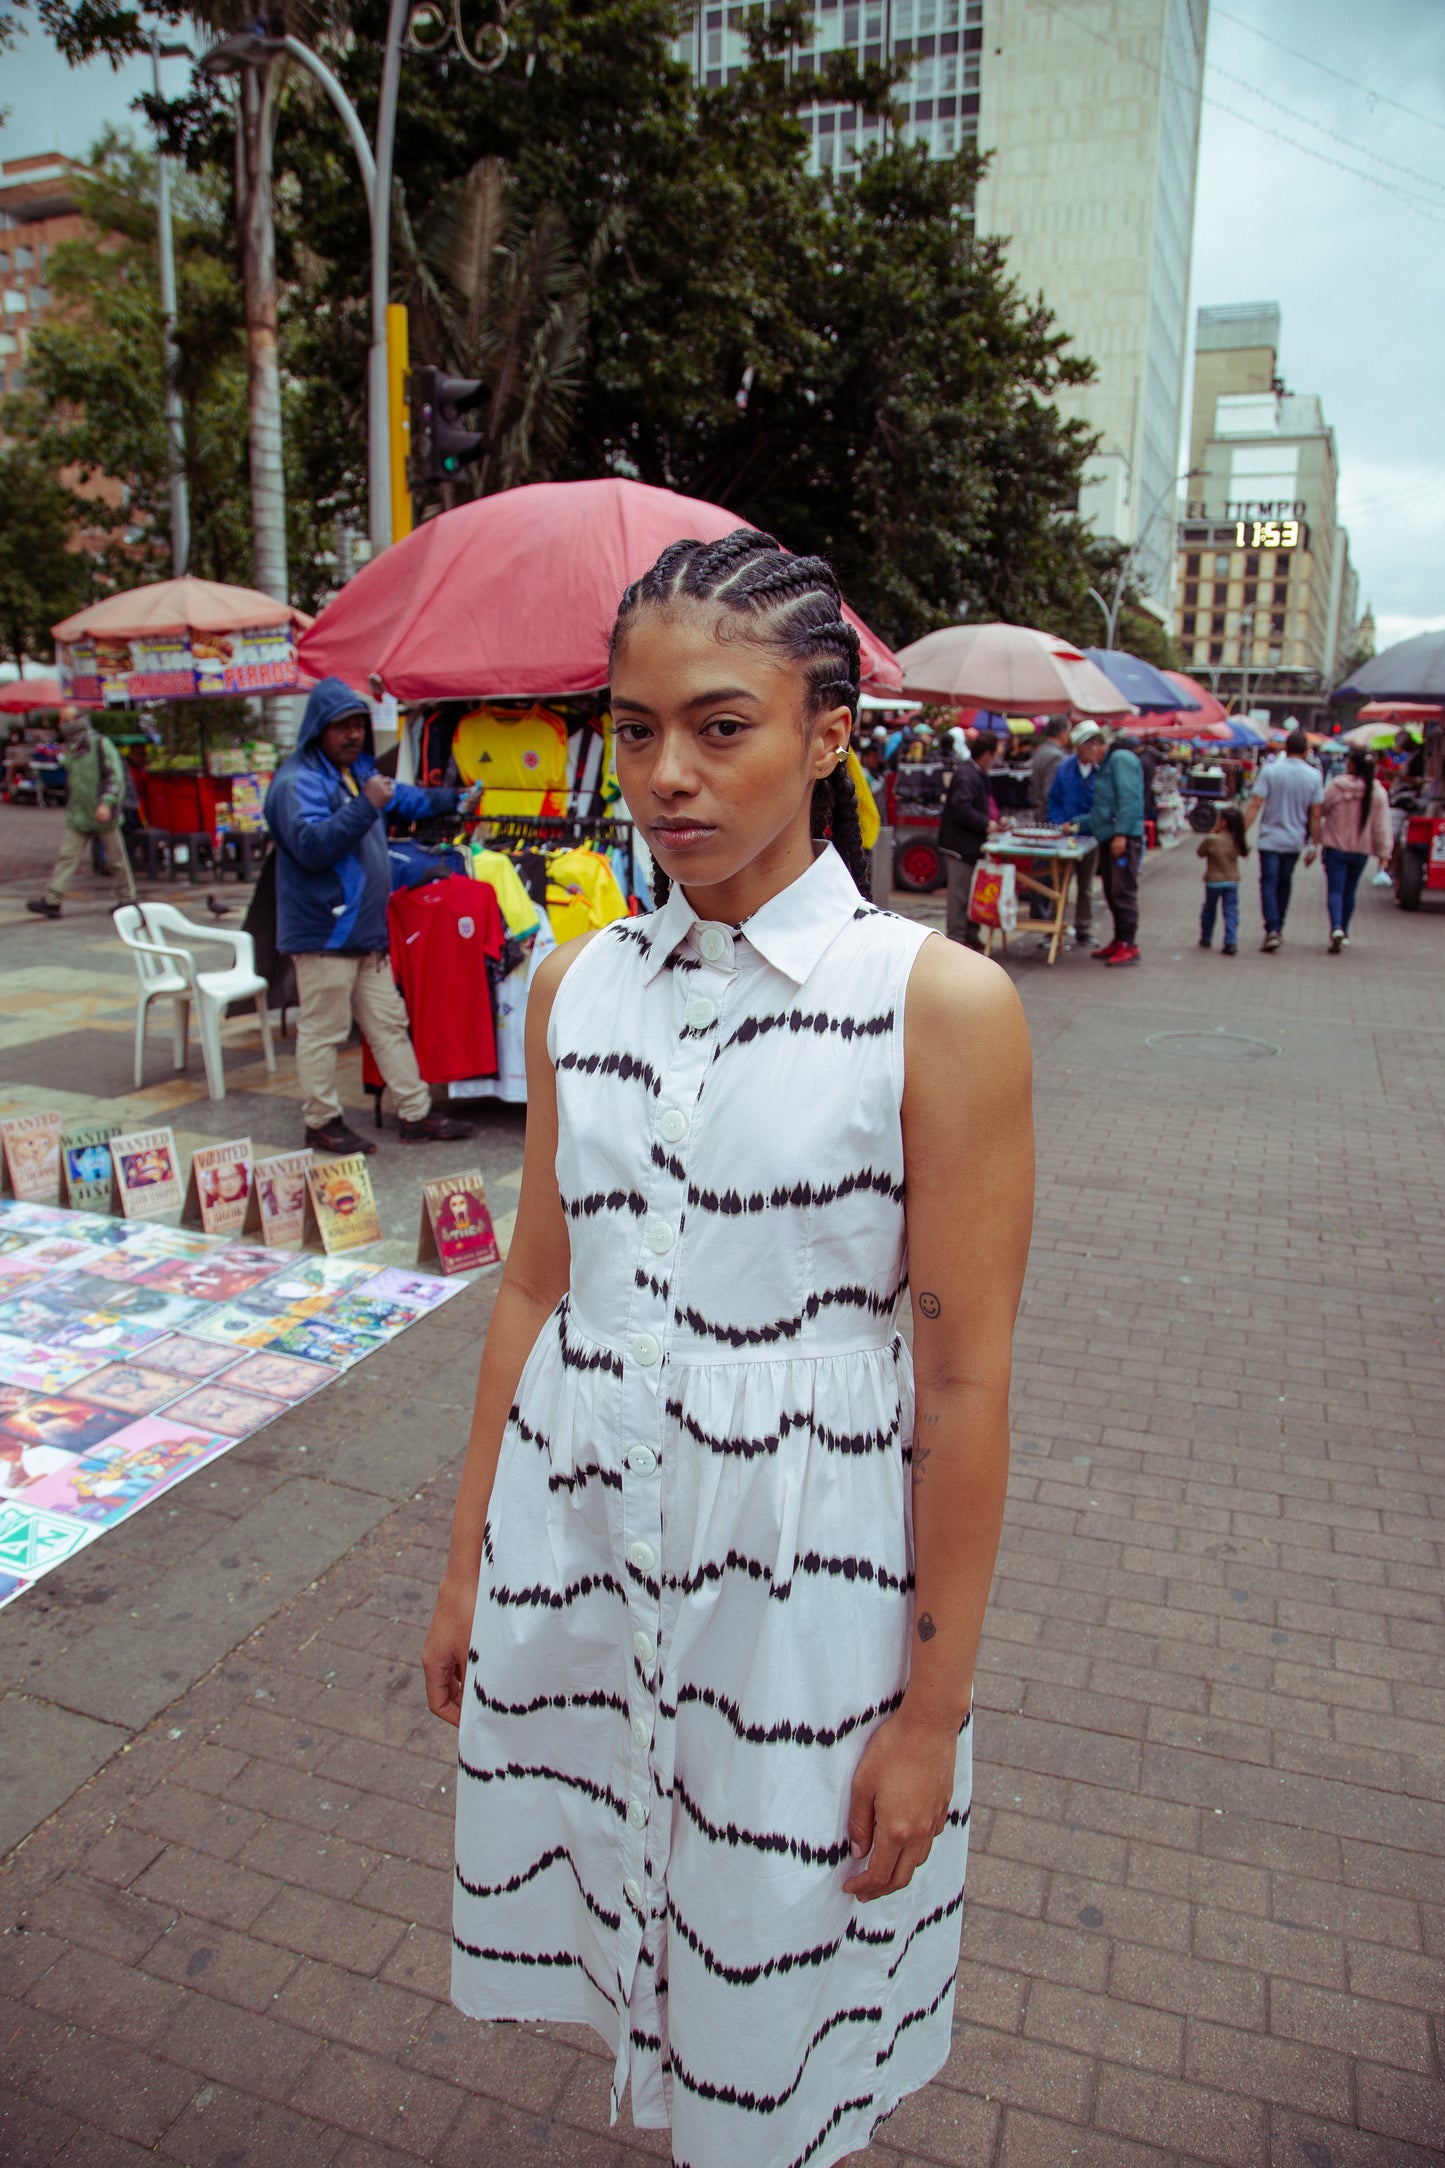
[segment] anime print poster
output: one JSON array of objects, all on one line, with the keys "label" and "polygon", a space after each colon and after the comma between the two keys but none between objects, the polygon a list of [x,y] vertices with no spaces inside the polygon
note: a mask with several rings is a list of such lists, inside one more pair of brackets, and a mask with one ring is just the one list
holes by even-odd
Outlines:
[{"label": "anime print poster", "polygon": [[59,1154],[63,1201],[70,1211],[104,1215],[110,1210],[112,1185],[111,1140],[119,1134],[120,1124],[112,1123],[63,1130],[59,1142]]},{"label": "anime print poster", "polygon": [[127,1220],[155,1219],[180,1210],[184,1197],[174,1133],[167,1128],[114,1136],[110,1146],[115,1178],[114,1200]]},{"label": "anime print poster", "polygon": [[197,1149],[192,1156],[185,1208],[186,1220],[197,1219],[208,1234],[239,1235],[245,1227],[249,1209],[253,1176],[252,1149],[249,1138]]},{"label": "anime print poster", "polygon": [[93,1449],[72,1459],[66,1468],[34,1487],[26,1502],[50,1515],[64,1516],[92,1529],[128,1515],[231,1446],[235,1439],[159,1418],[147,1418],[118,1430]]},{"label": "anime print poster", "polygon": [[11,1118],[0,1123],[0,1150],[3,1154],[3,1169],[12,1193],[18,1199],[55,1205],[60,1198],[60,1141],[62,1118],[59,1112],[45,1112]]},{"label": "anime print poster", "polygon": [[271,1156],[254,1164],[252,1194],[246,1225],[248,1233],[259,1234],[265,1247],[300,1247],[304,1234],[307,1197],[306,1177],[315,1159],[310,1149]]},{"label": "anime print poster", "polygon": [[501,1261],[487,1201],[484,1182],[479,1171],[435,1179],[424,1185],[417,1263],[437,1265],[443,1274],[452,1274]]}]

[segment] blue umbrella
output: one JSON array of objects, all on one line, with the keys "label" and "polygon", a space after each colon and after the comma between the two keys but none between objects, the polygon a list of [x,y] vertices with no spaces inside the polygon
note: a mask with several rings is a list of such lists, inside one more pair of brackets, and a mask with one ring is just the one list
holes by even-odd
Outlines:
[{"label": "blue umbrella", "polygon": [[1266,745],[1269,741],[1266,735],[1251,724],[1235,716],[1227,716],[1225,720],[1231,736],[1226,740],[1215,737],[1205,740],[1196,740],[1195,744],[1206,750],[1213,750],[1226,744],[1238,747],[1257,748]]},{"label": "blue umbrella", "polygon": [[1140,713],[1168,713],[1197,710],[1201,704],[1145,660],[1123,651],[1090,647],[1083,652]]}]

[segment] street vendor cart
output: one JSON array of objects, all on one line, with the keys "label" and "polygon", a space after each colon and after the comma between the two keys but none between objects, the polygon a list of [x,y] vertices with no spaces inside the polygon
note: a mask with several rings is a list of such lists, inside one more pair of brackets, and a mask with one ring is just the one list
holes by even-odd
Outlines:
[{"label": "street vendor cart", "polygon": [[[1014,865],[1016,886],[1021,896],[1037,899],[1044,907],[1044,916],[1021,920],[1019,930],[1043,937],[1047,945],[1046,963],[1053,965],[1062,947],[1068,921],[1069,893],[1079,865],[1094,846],[1091,841],[1051,830],[1004,832],[986,839],[981,857],[995,863]],[[983,926],[985,953],[991,953],[993,937],[997,932],[1006,950],[1008,935],[1002,927]]]}]

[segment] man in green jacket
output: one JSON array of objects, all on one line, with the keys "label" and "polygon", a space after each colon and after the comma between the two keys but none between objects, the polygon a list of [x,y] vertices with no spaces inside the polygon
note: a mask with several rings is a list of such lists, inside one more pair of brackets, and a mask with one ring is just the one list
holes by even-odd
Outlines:
[{"label": "man in green jacket", "polygon": [[1078,832],[1091,834],[1098,840],[1101,883],[1113,918],[1114,940],[1092,954],[1111,966],[1138,962],[1138,886],[1144,834],[1144,776],[1138,754],[1124,737],[1115,740],[1096,769],[1092,804],[1075,821]]},{"label": "man in green jacket", "polygon": [[136,891],[120,827],[126,775],[120,754],[110,738],[94,730],[84,709],[68,707],[61,710],[61,734],[68,787],[65,835],[43,898],[27,901],[27,910],[41,917],[59,919],[62,900],[92,839],[96,839],[115,885],[118,904],[134,903]]}]

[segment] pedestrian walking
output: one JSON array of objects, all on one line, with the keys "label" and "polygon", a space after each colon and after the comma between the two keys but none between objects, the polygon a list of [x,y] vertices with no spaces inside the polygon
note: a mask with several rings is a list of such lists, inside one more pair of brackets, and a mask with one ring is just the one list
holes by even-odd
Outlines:
[{"label": "pedestrian walking", "polygon": [[951,775],[939,823],[939,848],[945,860],[947,880],[946,932],[949,939],[978,950],[982,947],[981,933],[968,914],[973,875],[990,828],[991,814],[988,775],[997,757],[1000,741],[993,731],[983,730],[974,739],[970,759],[957,763]]},{"label": "pedestrian walking", "polygon": [[61,904],[89,847],[99,855],[112,880],[118,905],[135,903],[135,883],[121,833],[121,811],[126,797],[127,775],[119,750],[108,736],[94,729],[85,709],[69,705],[61,710],[60,732],[68,787],[64,834],[56,862],[42,898],[27,900],[26,910],[50,920],[61,917]]},{"label": "pedestrian walking", "polygon": [[[612,643],[617,779],[661,876],[658,910],[570,942],[539,968],[528,1009],[529,1107],[521,1205],[485,1348],[449,1558],[423,1656],[431,1710],[459,1728],[452,1995],[471,2017],[589,2023],[612,2056],[612,2117],[630,2077],[634,2125],[672,2131],[669,2158],[696,2168],[839,2163],[949,2057],[971,1790],[973,1667],[1003,1506],[1011,1336],[1030,1217],[1029,1057],[1021,1008],[1003,972],[871,904],[843,760],[858,683],[858,646],[829,567],[747,529],[711,544],[678,542],[624,596]],[[895,1313],[910,1287],[917,1384]],[[958,1138],[987,1131],[987,1153],[960,1152]]]},{"label": "pedestrian walking", "polygon": [[1274,952],[1280,947],[1291,898],[1293,876],[1302,854],[1306,865],[1313,864],[1319,845],[1323,783],[1318,769],[1308,759],[1308,738],[1303,731],[1295,730],[1286,738],[1284,757],[1261,766],[1246,811],[1246,828],[1259,824],[1260,896],[1264,926],[1263,951]]},{"label": "pedestrian walking", "polygon": [[1218,812],[1214,829],[1199,842],[1196,855],[1205,860],[1205,891],[1200,924],[1200,946],[1210,950],[1217,916],[1223,911],[1223,955],[1237,955],[1239,922],[1239,859],[1248,854],[1249,848],[1243,814],[1237,806],[1225,806]]},{"label": "pedestrian walking", "polygon": [[1113,939],[1093,952],[1095,959],[1112,966],[1137,964],[1140,954],[1137,938],[1139,919],[1138,890],[1144,831],[1144,776],[1137,753],[1125,738],[1110,743],[1096,767],[1092,804],[1076,823],[1077,830],[1091,834],[1098,844],[1101,885],[1113,922]]},{"label": "pedestrian walking", "polygon": [[1043,719],[1040,728],[1041,733],[1030,760],[1029,777],[1029,801],[1031,814],[1040,823],[1047,822],[1050,789],[1059,768],[1069,756],[1069,717],[1064,714]]},{"label": "pedestrian walking", "polygon": [[325,1152],[372,1154],[376,1146],[346,1124],[337,1087],[337,1055],[350,1036],[353,1016],[365,1034],[378,1068],[397,1101],[402,1142],[454,1141],[472,1135],[472,1126],[434,1110],[409,1035],[407,1012],[392,975],[387,924],[390,878],[385,822],[388,810],[407,821],[459,810],[466,793],[396,784],[375,767],[369,709],[347,684],[331,676],[310,693],[296,748],[277,770],[267,794],[264,816],[276,844],[277,945],[295,964],[298,998],[296,1073],[302,1096],[306,1145]]},{"label": "pedestrian walking", "polygon": [[1321,831],[1330,927],[1329,951],[1336,954],[1347,946],[1359,883],[1372,852],[1385,871],[1394,852],[1389,796],[1376,777],[1375,757],[1363,748],[1350,748],[1344,773],[1333,778],[1324,790],[1321,802]]},{"label": "pedestrian walking", "polygon": [[[1054,771],[1045,808],[1050,824],[1077,832],[1079,820],[1093,806],[1094,770],[1107,749],[1107,740],[1099,725],[1088,720],[1075,725],[1068,740],[1072,749]],[[1080,839],[1086,846],[1075,868],[1074,934],[1076,942],[1083,947],[1093,940],[1093,883],[1099,855],[1097,843],[1085,836]]]}]

